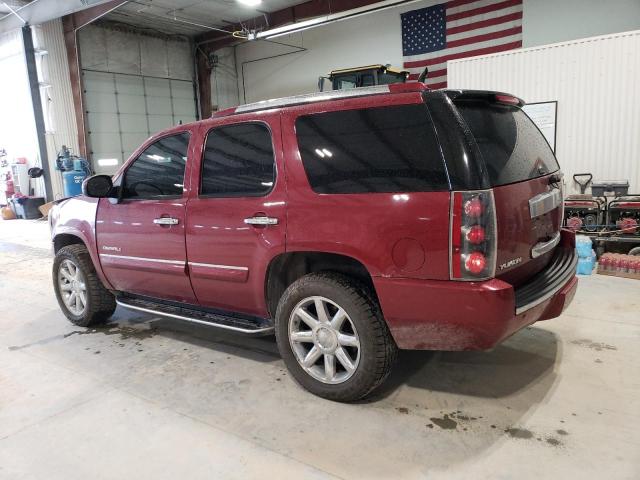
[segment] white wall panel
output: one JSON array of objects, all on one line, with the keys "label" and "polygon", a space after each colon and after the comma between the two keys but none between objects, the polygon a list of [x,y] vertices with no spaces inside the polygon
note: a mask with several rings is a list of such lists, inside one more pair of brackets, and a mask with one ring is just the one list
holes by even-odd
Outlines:
[{"label": "white wall panel", "polygon": [[194,73],[194,55],[188,42],[167,42],[167,52],[168,76],[171,78],[186,80],[192,80]]},{"label": "white wall panel", "polygon": [[166,41],[160,38],[145,36],[140,37],[141,69],[145,75],[160,77],[169,77],[168,57]]},{"label": "white wall panel", "polygon": [[215,52],[218,57],[218,63],[211,73],[211,99],[213,110],[220,110],[238,105],[239,103],[239,88],[235,54],[235,48],[231,47],[226,47]]},{"label": "white wall panel", "polygon": [[106,70],[110,72],[137,74],[141,72],[141,63],[140,44],[143,37],[133,34],[110,29],[104,29],[106,37],[107,61],[107,66]]},{"label": "white wall panel", "polygon": [[571,176],[575,173],[592,172],[595,180],[612,179],[630,179],[630,191],[640,192],[640,90],[637,85],[640,74],[640,30],[618,34],[601,36],[580,40],[448,62],[449,87],[494,90],[514,93],[528,103],[558,100],[557,141],[556,154],[566,175],[566,182],[572,191],[577,191]]}]

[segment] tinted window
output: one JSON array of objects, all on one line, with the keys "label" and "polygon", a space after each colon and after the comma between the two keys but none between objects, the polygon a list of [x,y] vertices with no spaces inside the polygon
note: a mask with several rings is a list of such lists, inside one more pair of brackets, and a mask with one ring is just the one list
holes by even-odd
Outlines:
[{"label": "tinted window", "polygon": [[531,179],[556,171],[559,167],[551,149],[543,135],[525,113],[518,107],[481,101],[460,101],[456,105],[470,129],[481,152],[489,174],[490,183],[495,186]]},{"label": "tinted window", "polygon": [[146,199],[162,197],[181,196],[183,192],[184,175],[189,141],[189,134],[187,132],[162,138],[145,149],[126,171],[123,183],[123,198]]},{"label": "tinted window", "polygon": [[374,75],[372,74],[362,74],[361,77],[361,86],[363,87],[374,86],[375,84]]},{"label": "tinted window", "polygon": [[411,192],[416,191],[447,190],[448,184],[443,163],[425,105],[418,104],[323,113],[300,117],[296,122],[296,131],[303,164],[313,190],[319,193]]},{"label": "tinted window", "polygon": [[333,80],[333,89],[336,90],[355,88],[357,87],[357,77],[354,73],[354,75],[347,75],[338,77]]},{"label": "tinted window", "polygon": [[390,73],[379,73],[378,76],[378,83],[381,84],[387,84],[398,83],[403,82],[405,77],[403,75],[399,75]]},{"label": "tinted window", "polygon": [[275,179],[275,170],[273,149],[270,131],[264,124],[254,123],[247,123],[221,127],[211,130],[207,137],[202,169],[201,195],[222,196],[259,196],[264,195],[270,191]]}]

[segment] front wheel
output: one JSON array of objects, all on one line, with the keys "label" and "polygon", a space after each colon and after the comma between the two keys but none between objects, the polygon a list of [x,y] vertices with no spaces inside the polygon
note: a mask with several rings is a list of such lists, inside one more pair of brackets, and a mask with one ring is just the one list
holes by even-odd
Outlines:
[{"label": "front wheel", "polygon": [[112,315],[116,307],[115,296],[105,288],[98,277],[88,252],[84,245],[75,244],[61,248],[56,254],[53,266],[53,284],[59,306],[65,315],[73,324],[84,327],[105,321]]},{"label": "front wheel", "polygon": [[280,300],[276,314],[276,334],[279,350],[287,367],[297,381],[310,392],[327,399],[347,402],[361,399],[381,384],[388,375],[396,356],[397,348],[383,319],[378,305],[368,289],[356,281],[342,275],[330,273],[315,273],[304,276],[289,286]]}]

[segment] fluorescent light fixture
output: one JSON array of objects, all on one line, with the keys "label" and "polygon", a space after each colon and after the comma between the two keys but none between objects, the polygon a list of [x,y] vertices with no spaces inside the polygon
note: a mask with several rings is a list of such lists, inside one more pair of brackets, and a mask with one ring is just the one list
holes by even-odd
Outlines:
[{"label": "fluorescent light fixture", "polygon": [[[414,3],[422,0],[384,0],[372,5],[356,8],[342,12],[323,16],[308,20],[294,23],[280,27],[256,33],[250,33],[247,40],[267,39],[302,31],[321,25],[332,23],[352,18],[362,15],[395,7],[406,4]],[[242,3],[245,3],[256,0],[236,0]]]},{"label": "fluorescent light fixture", "polygon": [[320,156],[318,157],[324,158],[326,156],[324,152],[320,149],[317,148],[313,151],[315,151],[316,155]]},{"label": "fluorescent light fixture", "polygon": [[322,151],[327,157],[331,157],[333,156],[332,152],[325,148],[323,148]]},{"label": "fluorescent light fixture", "polygon": [[114,166],[118,165],[118,159],[114,158],[107,158],[103,159],[98,159],[97,162],[99,166]]},{"label": "fluorescent light fixture", "polygon": [[237,0],[237,2],[246,6],[248,6],[253,7],[261,4],[262,2],[262,0]]}]

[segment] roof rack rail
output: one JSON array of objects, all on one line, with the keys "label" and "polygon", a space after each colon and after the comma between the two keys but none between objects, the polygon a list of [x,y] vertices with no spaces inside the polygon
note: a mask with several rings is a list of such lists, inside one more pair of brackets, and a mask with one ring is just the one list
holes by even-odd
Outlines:
[{"label": "roof rack rail", "polygon": [[222,110],[212,114],[213,118],[231,115],[275,108],[333,100],[391,93],[396,93],[422,91],[426,89],[425,85],[417,83],[410,84],[400,84],[382,85],[324,92],[317,92],[274,99],[245,104],[235,107]]}]

